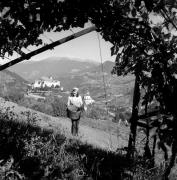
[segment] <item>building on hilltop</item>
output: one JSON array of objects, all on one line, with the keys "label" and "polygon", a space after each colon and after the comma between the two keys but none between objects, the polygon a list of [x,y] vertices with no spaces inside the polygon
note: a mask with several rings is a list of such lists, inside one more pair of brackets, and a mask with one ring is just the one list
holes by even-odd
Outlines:
[{"label": "building on hilltop", "polygon": [[51,88],[52,87],[57,88],[55,87],[60,87],[60,81],[56,80],[55,80],[51,77],[42,77],[42,78],[38,80],[34,80],[36,81],[32,84],[32,89],[39,88],[50,87]]}]

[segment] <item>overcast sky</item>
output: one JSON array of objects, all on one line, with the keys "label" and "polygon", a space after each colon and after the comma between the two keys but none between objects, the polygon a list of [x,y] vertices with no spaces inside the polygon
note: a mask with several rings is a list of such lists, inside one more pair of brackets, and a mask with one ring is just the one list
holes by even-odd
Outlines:
[{"label": "overcast sky", "polygon": [[[31,59],[38,60],[43,59],[47,57],[53,56],[62,57],[68,57],[73,58],[88,59],[93,60],[99,62],[100,60],[99,47],[99,43],[97,34],[94,30],[94,32],[89,33],[80,37],[58,46],[52,50],[47,51],[38,55]],[[43,40],[47,42],[48,43],[52,43],[49,39],[49,37],[53,41],[55,41],[62,38],[72,34],[73,32],[77,32],[82,29],[74,29],[71,31],[69,31],[57,33],[45,33],[45,35],[41,36]],[[101,44],[101,48],[103,61],[112,60],[114,59],[111,55],[110,51],[111,43],[107,42],[104,41],[100,35],[99,36]]]},{"label": "overcast sky", "polygon": [[[85,60],[90,60],[98,62],[100,62],[99,43],[98,39],[97,32],[93,31],[93,32],[87,34],[58,46],[52,50],[45,51],[45,52],[38,55],[34,56],[30,59],[31,61],[42,60],[46,58],[55,56],[56,57],[62,57],[77,58]],[[46,43],[52,43],[52,42],[60,39],[82,30],[81,28],[74,28],[74,29],[57,33],[51,32],[45,33],[41,35],[41,39]],[[112,46],[111,43],[107,42],[102,39],[101,35],[99,35],[100,42],[101,44],[102,60],[104,61],[111,60],[109,61],[114,61],[115,57],[111,57],[110,48]],[[28,47],[28,50],[24,49],[24,52],[27,53],[37,48],[35,47]],[[10,59],[14,59],[20,56],[18,55],[14,55],[13,57],[9,57]],[[8,61],[7,59],[0,61],[1,63],[3,62],[4,63]]]},{"label": "overcast sky", "polygon": [[[99,43],[97,33],[96,31],[89,33],[80,37],[65,43],[53,49],[32,57],[30,60],[33,61],[46,59],[46,58],[55,56],[56,57],[62,57],[77,58],[85,60],[90,60],[98,62],[100,62]],[[79,28],[74,28],[74,29],[57,33],[51,32],[45,33],[41,35],[41,39],[46,43],[48,44],[60,39],[68,36],[81,30],[83,29]],[[111,61],[115,61],[115,56],[111,57],[110,47],[111,49],[111,43],[107,42],[102,39],[101,35],[99,35],[99,37],[101,44],[102,60],[105,61],[109,60]],[[155,15],[151,13],[150,18],[150,20],[154,23],[152,24],[162,23],[164,19],[160,16]],[[24,52],[27,53],[37,48],[35,47],[28,47],[29,51],[25,49]],[[10,59],[14,59],[20,56],[18,55],[14,55],[13,57],[9,57]],[[89,22],[85,26],[85,28],[92,26]],[[4,61],[0,60],[0,63],[9,61],[6,58]]]}]

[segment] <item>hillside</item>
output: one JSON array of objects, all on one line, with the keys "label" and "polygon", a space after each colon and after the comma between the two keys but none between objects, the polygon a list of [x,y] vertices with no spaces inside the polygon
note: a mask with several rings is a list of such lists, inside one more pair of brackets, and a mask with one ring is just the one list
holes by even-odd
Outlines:
[{"label": "hillside", "polygon": [[10,70],[18,74],[26,79],[30,81],[34,81],[34,80],[39,78],[43,76],[50,76],[57,77],[62,75],[66,75],[72,73],[73,73],[90,68],[96,66],[96,65],[94,62],[75,59],[64,58],[56,57],[52,57],[39,61],[31,61],[20,63],[10,68]]},{"label": "hillside", "polygon": [[[102,65],[100,64],[89,61],[83,61],[76,59],[61,58],[59,59],[55,57],[52,57],[47,59],[40,61],[35,62],[31,61],[24,63],[22,63],[12,67],[11,70],[17,73],[21,76],[31,81],[32,83],[36,79],[40,78],[43,76],[51,76],[58,80],[60,80],[62,85],[66,91],[71,90],[75,86],[80,87],[80,93],[83,94],[88,90],[89,90],[92,97],[97,101],[102,103],[106,100],[110,102],[110,105],[115,104],[119,106],[130,106],[132,102],[132,96],[134,84],[134,78],[131,74],[125,77],[118,77],[111,74],[111,72],[115,63],[110,61],[103,62],[104,79],[104,83],[103,80]],[[106,93],[107,99],[105,99],[105,90],[106,88]],[[105,88],[104,87],[105,84]]]},{"label": "hillside", "polygon": [[11,99],[12,97],[19,98],[26,92],[27,88],[28,82],[25,80],[20,76],[15,73],[12,72],[8,70],[2,70],[4,71],[0,71],[0,96],[3,97],[7,97]]},{"label": "hillside", "polygon": [[111,71],[114,65],[114,62],[109,61],[103,62],[104,80],[103,82],[103,77],[102,68],[100,64],[96,66],[89,68],[86,69],[79,72],[73,73],[69,75],[58,76],[60,77],[57,78],[61,81],[62,86],[66,87],[64,88],[70,90],[74,86],[75,86],[79,87],[82,94],[89,90],[91,95],[95,100],[103,102],[105,101],[105,94],[104,85],[105,85],[107,97],[107,101],[109,101],[111,105],[111,103],[116,104],[119,106],[130,106],[132,102],[133,89],[134,85],[134,76],[132,75],[128,75],[124,77],[122,76],[119,77],[111,74]]},{"label": "hillside", "polygon": [[113,68],[113,67],[115,64],[115,62],[109,61],[105,61],[102,65],[100,62],[97,66],[93,67],[87,69],[87,72],[94,73],[94,72],[97,73],[95,72],[99,73],[100,72],[101,73],[102,72],[102,68],[103,66],[103,71],[109,74],[111,74],[111,72]]},{"label": "hillside", "polygon": [[[52,129],[56,132],[60,132],[64,133],[66,137],[71,138],[73,138],[70,133],[71,121],[67,118],[58,117],[54,117],[29,109],[25,108],[14,103],[8,101],[4,101],[4,99],[0,98],[0,111],[5,112],[8,107],[10,108],[12,112],[16,114],[18,116],[18,120],[22,122],[26,120],[26,115],[20,112],[30,112],[32,118],[32,115],[36,115],[35,116],[39,121],[36,122],[39,127],[47,129]],[[126,140],[124,139],[120,139],[121,143],[117,145],[117,132],[114,123],[113,123],[109,126],[115,128],[110,132],[114,131],[114,133],[111,138],[112,143],[111,141],[110,143],[110,135],[107,127],[106,126],[107,132],[99,129],[101,129],[101,127],[97,128],[93,128],[86,125],[82,122],[81,121],[80,129],[79,138],[82,142],[86,143],[91,144],[94,146],[108,150],[115,151],[119,146],[119,148],[126,145],[127,144],[128,132],[127,135]],[[102,122],[102,124],[108,125],[108,123],[106,123]],[[127,127],[125,127],[127,132],[129,131]],[[111,142],[112,146],[109,146]],[[125,128],[123,131],[124,131],[125,134]]]}]

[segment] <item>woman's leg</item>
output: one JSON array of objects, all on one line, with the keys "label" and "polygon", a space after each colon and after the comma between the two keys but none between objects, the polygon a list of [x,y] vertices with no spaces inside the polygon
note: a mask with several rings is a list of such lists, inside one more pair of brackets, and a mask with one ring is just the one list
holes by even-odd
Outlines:
[{"label": "woman's leg", "polygon": [[75,120],[71,120],[72,122],[71,132],[73,136],[77,135],[77,121]]},{"label": "woman's leg", "polygon": [[79,119],[77,120],[76,121],[76,135],[78,135],[79,131],[79,121],[81,119]]},{"label": "woman's leg", "polygon": [[71,119],[71,124],[72,122],[71,129],[71,134],[74,135],[74,120]]}]

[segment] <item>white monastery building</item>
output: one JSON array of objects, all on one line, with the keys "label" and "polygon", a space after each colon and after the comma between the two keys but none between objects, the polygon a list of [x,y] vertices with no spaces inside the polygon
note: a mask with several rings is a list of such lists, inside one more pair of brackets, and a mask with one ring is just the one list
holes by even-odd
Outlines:
[{"label": "white monastery building", "polygon": [[56,88],[54,87],[60,87],[60,81],[56,80],[55,80],[51,77],[43,77],[39,80],[35,80],[35,81],[32,85],[32,89],[37,88],[52,87]]}]

